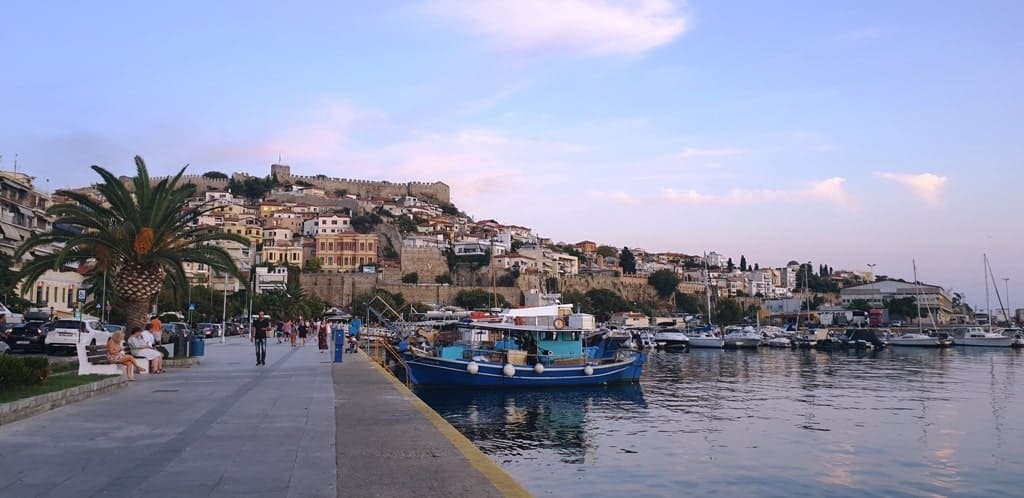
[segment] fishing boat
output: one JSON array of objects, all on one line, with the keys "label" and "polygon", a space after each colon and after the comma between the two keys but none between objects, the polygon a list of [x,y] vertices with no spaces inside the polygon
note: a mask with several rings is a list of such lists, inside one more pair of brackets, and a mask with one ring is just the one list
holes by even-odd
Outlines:
[{"label": "fishing boat", "polygon": [[991,347],[1009,347],[1015,342],[1015,338],[1006,336],[993,332],[988,332],[979,326],[968,326],[966,327],[959,327],[952,329],[951,335],[953,339],[953,343],[958,346]]},{"label": "fishing boat", "polygon": [[657,332],[654,337],[654,342],[657,348],[665,350],[680,350],[689,348],[690,339],[683,330],[675,328],[667,328]]},{"label": "fishing boat", "polygon": [[749,326],[740,327],[727,327],[726,332],[722,339],[723,339],[724,348],[729,349],[758,348],[761,343],[761,335],[754,328]]},{"label": "fishing boat", "polygon": [[410,381],[417,386],[448,387],[526,388],[541,387],[595,385],[639,381],[647,354],[623,348],[624,341],[605,341],[603,333],[596,333],[593,315],[573,314],[570,304],[516,309],[503,313],[501,321],[461,323],[453,337],[420,347],[405,347],[403,357]]}]

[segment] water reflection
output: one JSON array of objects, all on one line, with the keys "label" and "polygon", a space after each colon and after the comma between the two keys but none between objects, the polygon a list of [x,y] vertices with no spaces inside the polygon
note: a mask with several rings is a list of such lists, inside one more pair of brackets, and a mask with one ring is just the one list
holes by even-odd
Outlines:
[{"label": "water reflection", "polygon": [[859,496],[866,494],[893,496],[947,495],[992,496],[1017,494],[1022,481],[1018,470],[1024,467],[1024,375],[1021,352],[989,349],[905,349],[865,353],[829,353],[805,350],[718,351],[714,350],[652,354],[640,386],[544,391],[423,391],[422,398],[538,495],[662,496],[689,495]]},{"label": "water reflection", "polygon": [[536,391],[517,390],[421,390],[416,393],[438,413],[489,454],[506,458],[537,458],[542,451],[553,451],[562,463],[583,463],[592,444],[586,430],[588,413],[595,410],[613,417],[628,419],[631,414],[646,407],[641,386],[632,385],[564,389],[548,389]]}]

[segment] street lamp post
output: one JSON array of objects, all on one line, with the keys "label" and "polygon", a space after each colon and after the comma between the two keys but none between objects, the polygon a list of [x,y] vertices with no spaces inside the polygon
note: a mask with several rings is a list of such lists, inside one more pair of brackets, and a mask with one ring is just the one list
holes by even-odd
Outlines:
[{"label": "street lamp post", "polygon": [[868,263],[867,265],[869,269],[869,273],[871,274],[872,280],[873,282],[875,279],[873,269],[876,265],[877,264],[872,263]]},{"label": "street lamp post", "polygon": [[221,333],[221,342],[222,344],[226,342],[226,302],[227,296],[228,276],[229,275],[225,274],[224,286],[223,297],[222,320]]}]

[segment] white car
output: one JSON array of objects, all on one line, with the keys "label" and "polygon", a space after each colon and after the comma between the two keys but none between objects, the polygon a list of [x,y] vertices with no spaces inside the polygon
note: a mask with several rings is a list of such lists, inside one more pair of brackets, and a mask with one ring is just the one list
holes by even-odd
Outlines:
[{"label": "white car", "polygon": [[15,313],[0,302],[0,316],[4,316],[4,321],[9,324],[18,323],[24,323],[24,318],[22,314]]},{"label": "white car", "polygon": [[60,319],[55,322],[47,334],[45,341],[47,354],[52,354],[59,349],[65,349],[74,352],[78,343],[97,345],[104,345],[112,334],[103,328],[102,324],[98,320],[86,319]]}]

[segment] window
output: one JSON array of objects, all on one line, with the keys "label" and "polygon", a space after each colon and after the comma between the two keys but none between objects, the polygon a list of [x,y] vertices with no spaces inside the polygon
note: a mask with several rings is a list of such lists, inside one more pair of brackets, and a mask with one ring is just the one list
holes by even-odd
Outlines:
[{"label": "window", "polygon": [[329,250],[333,251],[334,247],[334,246],[333,242],[329,242],[328,245],[328,250]]}]

